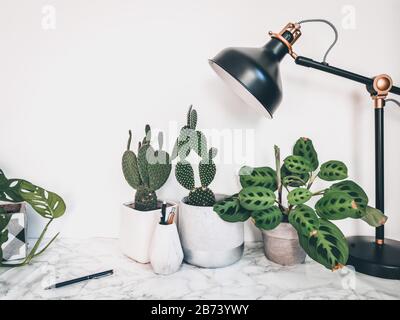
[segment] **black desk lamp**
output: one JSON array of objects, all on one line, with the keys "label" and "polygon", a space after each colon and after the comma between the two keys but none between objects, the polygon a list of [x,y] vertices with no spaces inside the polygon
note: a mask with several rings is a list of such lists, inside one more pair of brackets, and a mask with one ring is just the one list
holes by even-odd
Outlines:
[{"label": "black desk lamp", "polygon": [[[400,88],[393,85],[391,77],[384,74],[371,78],[331,66],[326,61],[327,55],[337,40],[337,30],[330,22],[320,19],[302,21],[298,23],[290,23],[278,34],[270,32],[271,40],[264,46],[260,48],[228,48],[219,53],[214,59],[209,60],[211,66],[214,70],[235,92],[241,96],[246,103],[263,111],[270,119],[282,100],[282,88],[279,70],[279,63],[288,53],[293,58],[296,64],[316,69],[358,82],[365,85],[372,99],[375,110],[375,169],[376,207],[384,212],[384,106],[389,93],[400,95]],[[355,236],[348,238],[350,252],[348,265],[353,265],[357,271],[374,276],[392,279],[400,279],[400,241],[384,239],[384,226],[376,228],[376,237]],[[323,22],[329,24],[335,32],[335,40],[326,53],[323,62],[317,62],[311,59],[297,55],[292,51],[292,46],[301,35],[300,26],[306,22]]]}]

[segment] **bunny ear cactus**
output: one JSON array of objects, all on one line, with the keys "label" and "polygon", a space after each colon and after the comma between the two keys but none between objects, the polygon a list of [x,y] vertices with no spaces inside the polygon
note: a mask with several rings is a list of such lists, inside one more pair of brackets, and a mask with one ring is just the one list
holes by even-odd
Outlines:
[{"label": "bunny ear cactus", "polygon": [[161,132],[158,137],[159,150],[154,150],[151,144],[151,129],[149,125],[145,126],[145,136],[138,145],[137,156],[131,149],[132,134],[130,130],[127,148],[122,157],[122,168],[125,179],[132,188],[136,190],[135,199],[135,209],[142,211],[148,211],[157,209],[157,197],[155,191],[161,188],[167,180],[170,174],[172,166],[170,162],[170,157],[168,153],[162,150],[163,146],[163,136]]},{"label": "bunny ear cactus", "polygon": [[14,267],[26,265],[33,259],[45,251],[57,237],[59,234],[57,233],[44,247],[39,250],[40,245],[52,221],[62,216],[66,210],[66,206],[64,200],[57,194],[46,190],[25,180],[19,179],[8,179],[0,168],[0,201],[13,202],[11,203],[26,202],[42,217],[48,219],[47,223],[35,244],[27,256],[22,262],[15,264],[2,263],[2,254],[1,245],[7,241],[8,237],[8,232],[6,228],[11,218],[11,214],[7,213],[5,209],[0,207],[0,266]]},{"label": "bunny ear cactus", "polygon": [[[213,159],[217,156],[217,149],[213,148],[208,149],[206,139],[204,135],[201,131],[196,130],[197,122],[198,119],[196,110],[190,106],[187,116],[187,123],[181,130],[175,145],[172,157],[179,157],[179,160],[176,165],[175,174],[178,182],[190,192],[187,198],[187,204],[195,206],[213,206],[215,202],[215,196],[213,192],[209,187],[213,180],[216,174],[216,166]],[[192,150],[196,151],[195,152],[201,159],[198,166],[198,170],[201,186],[197,187],[195,185],[195,181],[194,170],[192,164],[186,160]]]},{"label": "bunny ear cactus", "polygon": [[[368,205],[368,197],[362,188],[353,181],[347,180],[348,170],[345,164],[340,161],[327,161],[320,166],[318,156],[310,139],[301,137],[294,145],[293,154],[285,158],[282,165],[279,148],[275,147],[276,170],[268,167],[253,168],[246,166],[240,170],[240,182],[243,188],[237,195],[216,203],[213,210],[224,220],[230,222],[246,221],[250,217],[258,228],[266,230],[270,230],[278,226],[282,221],[289,222],[297,231],[300,245],[310,257],[327,268],[335,270],[340,268],[347,263],[349,252],[348,244],[342,232],[331,221],[349,218],[356,219],[361,219],[373,227],[381,226],[386,222],[387,218],[382,212]],[[329,182],[335,182],[330,187],[317,191],[311,191],[314,182],[317,178]],[[315,197],[320,197],[314,207],[305,204]],[[285,202],[283,194],[286,190],[287,196]]]}]

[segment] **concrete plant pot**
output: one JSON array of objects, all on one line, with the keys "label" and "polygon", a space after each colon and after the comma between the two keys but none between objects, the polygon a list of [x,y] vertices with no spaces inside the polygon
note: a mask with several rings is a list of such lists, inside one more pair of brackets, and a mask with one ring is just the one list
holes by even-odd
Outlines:
[{"label": "concrete plant pot", "polygon": [[298,238],[297,232],[291,224],[286,222],[282,222],[279,226],[272,230],[262,230],[262,234],[264,243],[264,249],[265,255],[267,259],[278,264],[286,266],[290,265],[294,265],[304,263],[306,257],[306,253],[301,247]]},{"label": "concrete plant pot", "polygon": [[[239,260],[242,256],[244,247],[244,224],[241,222],[233,223],[225,222],[213,211],[213,207],[203,207],[188,205],[185,197],[180,204],[179,221],[178,225],[184,256],[184,260],[188,263],[197,266],[207,268],[215,268],[224,267],[232,264]],[[226,197],[222,195],[216,195],[217,201]]]},{"label": "concrete plant pot", "polygon": [[[120,237],[120,246],[123,253],[130,258],[141,263],[150,263],[150,246],[154,231],[160,220],[161,214],[161,206],[162,202],[158,203],[159,208],[151,211],[139,211],[134,208],[134,202],[132,202],[123,204],[121,212]],[[167,215],[175,206],[175,211],[177,214],[177,204],[172,202],[167,202]]]}]

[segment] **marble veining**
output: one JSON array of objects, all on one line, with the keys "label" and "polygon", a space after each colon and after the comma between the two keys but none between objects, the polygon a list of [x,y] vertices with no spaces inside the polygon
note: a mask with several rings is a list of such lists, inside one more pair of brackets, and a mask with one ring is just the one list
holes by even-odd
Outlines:
[{"label": "marble veining", "polygon": [[[31,265],[20,268],[0,268],[0,299],[297,299],[400,299],[400,281],[380,279],[356,273],[350,267],[338,272],[331,272],[307,258],[305,264],[289,267],[280,266],[269,261],[265,258],[262,248],[262,243],[247,243],[243,258],[233,266],[217,269],[205,269],[183,264],[178,272],[166,276],[154,274],[150,264],[139,264],[121,254],[117,239],[94,238],[85,240],[75,240],[63,239],[58,241],[46,252],[35,260]],[[81,283],[59,289],[47,290],[42,289],[50,284],[101,271],[112,269],[116,272],[113,276]]]}]

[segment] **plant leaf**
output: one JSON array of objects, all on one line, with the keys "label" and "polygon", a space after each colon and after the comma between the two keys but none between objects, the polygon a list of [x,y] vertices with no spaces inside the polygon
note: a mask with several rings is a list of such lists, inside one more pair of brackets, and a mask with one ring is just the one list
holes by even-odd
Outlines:
[{"label": "plant leaf", "polygon": [[296,156],[292,155],[293,156],[289,156],[284,160],[284,164],[287,169],[291,172],[297,174],[303,174],[308,173],[313,171],[311,163],[305,158],[300,156]]},{"label": "plant leaf", "polygon": [[304,203],[310,200],[312,196],[312,192],[305,188],[296,188],[289,192],[289,193],[287,197],[288,201],[289,204],[294,205],[299,205]]},{"label": "plant leaf", "polygon": [[244,188],[254,186],[258,186],[267,188],[273,191],[277,190],[277,184],[276,171],[269,167],[261,167],[255,168],[244,166],[239,170],[240,180],[241,186]]},{"label": "plant leaf", "polygon": [[23,200],[20,194],[19,193],[20,188],[19,185],[22,180],[16,179],[7,179],[3,171],[0,168],[0,201],[15,202],[22,202]]},{"label": "plant leaf", "polygon": [[216,166],[214,162],[210,159],[205,161],[201,160],[199,164],[199,173],[201,184],[204,188],[205,187],[209,186],[214,179],[216,174]]},{"label": "plant leaf", "polygon": [[242,189],[239,194],[240,205],[247,210],[252,211],[258,211],[267,209],[273,205],[276,198],[274,192],[269,189],[262,187],[248,187]]},{"label": "plant leaf", "polygon": [[326,163],[322,164],[320,170],[318,174],[318,177],[326,181],[334,181],[346,179],[348,176],[348,170],[346,166],[343,162],[339,161],[337,161],[331,160],[333,161],[324,162]]},{"label": "plant leaf", "polygon": [[316,204],[315,208],[318,215],[322,218],[330,220],[339,220],[347,218],[354,215],[359,209],[356,203],[351,196],[344,192],[338,191],[330,191],[323,196]]},{"label": "plant leaf", "polygon": [[311,165],[312,171],[314,171],[318,168],[319,164],[317,152],[315,150],[312,141],[313,140],[303,137],[299,139],[298,139],[293,149],[293,155],[299,156],[303,157],[309,161]]},{"label": "plant leaf", "polygon": [[215,203],[213,208],[215,212],[219,215],[222,220],[229,222],[243,222],[247,220],[250,216],[250,212],[240,207],[239,198],[238,200],[238,195],[234,195],[224,200]]},{"label": "plant leaf", "polygon": [[283,165],[281,168],[281,177],[282,183],[284,186],[295,187],[305,186],[310,177],[310,173],[299,174],[295,174],[291,172]]},{"label": "plant leaf", "polygon": [[361,219],[373,227],[379,227],[385,224],[388,218],[388,217],[383,214],[380,210],[369,206],[367,206],[366,211],[366,213]]},{"label": "plant leaf", "polygon": [[65,212],[66,206],[62,198],[53,192],[47,191],[26,181],[22,181],[20,191],[21,195],[26,202],[30,204],[35,211],[42,216],[49,219],[53,219],[61,217]]},{"label": "plant leaf", "polygon": [[339,191],[347,193],[356,203],[359,210],[357,211],[353,211],[349,212],[349,217],[354,219],[361,218],[365,215],[368,202],[368,196],[360,186],[353,181],[349,180],[345,180],[347,181],[342,181],[334,184],[330,187],[328,192],[335,191]]},{"label": "plant leaf", "polygon": [[299,236],[301,246],[311,258],[331,270],[337,270],[347,263],[349,252],[348,244],[342,232],[331,222],[325,219],[320,219],[317,233],[312,237],[306,239],[303,235]]},{"label": "plant leaf", "polygon": [[280,209],[276,206],[273,206],[266,209],[258,211],[252,212],[251,216],[254,220],[255,225],[259,228],[263,230],[271,230],[275,228],[281,223],[283,215]]},{"label": "plant leaf", "polygon": [[289,223],[296,229],[298,233],[308,238],[316,234],[319,227],[319,219],[314,210],[310,207],[306,205],[302,204],[296,207],[289,215]]}]

